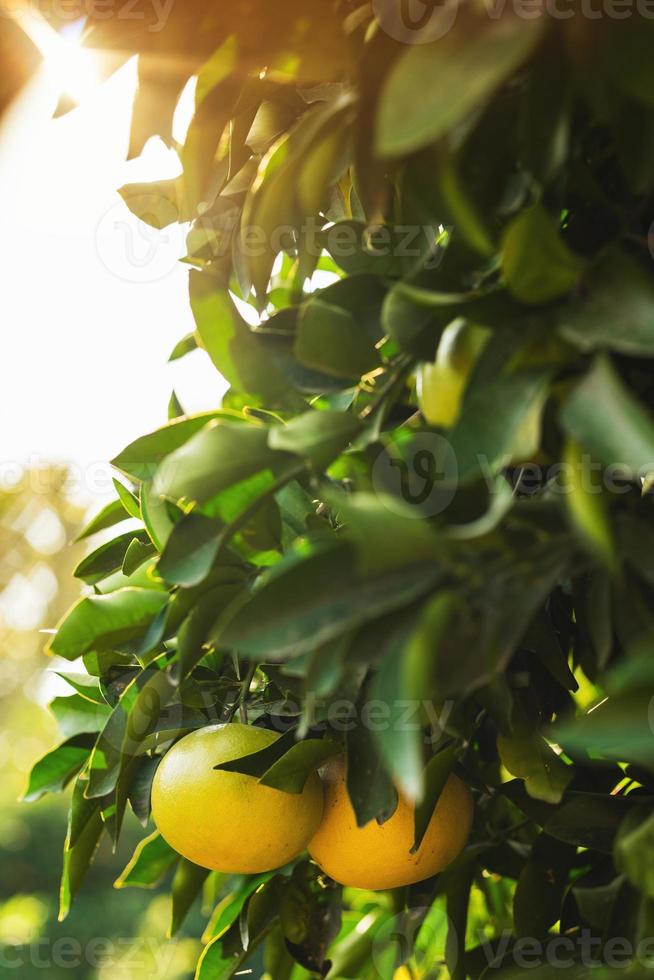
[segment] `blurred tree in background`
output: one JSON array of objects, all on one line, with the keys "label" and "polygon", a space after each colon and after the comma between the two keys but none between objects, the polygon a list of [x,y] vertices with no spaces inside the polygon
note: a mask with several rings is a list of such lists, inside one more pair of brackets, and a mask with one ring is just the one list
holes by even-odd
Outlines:
[{"label": "blurred tree in background", "polygon": [[84,544],[74,542],[87,512],[70,493],[70,474],[63,468],[53,466],[26,471],[17,483],[0,488],[0,770],[0,975],[28,978],[79,978],[85,980],[176,978],[191,975],[198,947],[191,939],[160,950],[170,899],[150,899],[141,892],[112,890],[117,864],[126,861],[141,833],[135,821],[126,827],[126,837],[116,858],[107,845],[99,852],[95,873],[87,891],[87,902],[74,911],[66,923],[58,923],[58,893],[61,870],[61,844],[66,832],[68,800],[50,796],[30,806],[21,801],[35,757],[45,754],[56,738],[56,723],[45,705],[54,692],[70,693],[53,672],[70,665],[54,663],[46,673],[43,669],[44,630],[51,627],[80,592],[72,573],[84,552]]}]

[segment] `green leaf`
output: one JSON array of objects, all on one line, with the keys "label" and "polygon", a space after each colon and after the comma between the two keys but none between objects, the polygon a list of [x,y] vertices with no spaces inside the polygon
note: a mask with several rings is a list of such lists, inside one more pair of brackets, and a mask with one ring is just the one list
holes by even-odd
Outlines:
[{"label": "green leaf", "polygon": [[509,772],[525,781],[525,786],[529,795],[538,800],[550,803],[559,803],[573,776],[573,770],[562,761],[539,734],[517,734],[510,737],[498,736],[498,748],[503,764]]},{"label": "green leaf", "polygon": [[[428,697],[428,690],[421,686],[422,664],[417,663],[418,658],[422,659],[422,651],[416,643],[411,650],[410,633],[411,625],[400,621],[372,684],[371,697],[383,707],[387,713],[388,723],[381,725],[376,733],[382,757],[396,785],[411,802],[421,801],[424,797],[423,726],[424,720],[422,714],[423,698]],[[411,717],[407,719],[407,709],[413,709]]]},{"label": "green leaf", "polygon": [[600,258],[583,282],[583,295],[560,311],[557,318],[560,332],[565,338],[585,351],[606,348],[633,356],[654,357],[654,284],[649,274],[635,261],[616,250],[611,250]]},{"label": "green leaf", "polygon": [[92,650],[104,650],[123,643],[144,631],[167,602],[168,595],[151,589],[126,588],[107,595],[88,596],[82,599],[71,609],[58,626],[57,631],[49,645],[49,652],[68,660],[74,660]]},{"label": "green leaf", "polygon": [[444,559],[446,554],[446,543],[432,526],[424,520],[416,518],[416,513],[409,503],[380,491],[375,494],[363,491],[351,495],[329,489],[324,492],[323,497],[333,509],[343,527],[343,534],[356,552],[357,558],[357,567],[363,571],[376,573],[421,561],[429,562]]},{"label": "green leaf", "polygon": [[611,569],[617,568],[614,541],[608,511],[603,495],[601,481],[593,477],[593,470],[590,459],[582,454],[578,445],[572,440],[568,440],[564,453],[565,501],[572,524],[584,544],[592,554]]},{"label": "green leaf", "polygon": [[[377,149],[384,156],[397,156],[411,152],[442,137],[480,104],[526,60],[540,40],[545,30],[545,19],[541,17],[526,19],[510,13],[492,19],[482,12],[476,13],[473,8],[456,9],[454,24],[449,8],[430,15],[428,29],[438,32],[439,40],[424,44],[408,44],[395,62],[382,87],[376,134]],[[439,20],[443,22],[443,30],[439,30]]]},{"label": "green leaf", "polygon": [[426,765],[423,777],[424,792],[422,801],[416,804],[414,818],[414,841],[412,852],[418,851],[428,827],[439,799],[452,770],[454,760],[455,750],[453,746],[442,750],[432,757]]},{"label": "green leaf", "polygon": [[176,668],[176,678],[180,680],[188,675],[207,651],[205,645],[213,626],[228,606],[239,597],[245,588],[241,579],[233,582],[227,581],[207,591],[194,606],[178,632],[178,644],[179,658]]},{"label": "green leaf", "polygon": [[81,561],[74,571],[74,575],[88,584],[95,584],[101,581],[113,572],[122,567],[129,547],[136,540],[142,543],[148,538],[144,531],[140,536],[135,537],[134,532],[127,532],[101,546]]},{"label": "green leaf", "polygon": [[459,418],[450,434],[450,444],[457,460],[459,480],[466,482],[488,471],[496,472],[510,463],[519,447],[518,462],[538,450],[540,431],[531,433],[531,421],[538,424],[550,374],[542,369],[502,375],[485,384],[472,385],[464,402]]},{"label": "green leaf", "polygon": [[649,769],[654,769],[654,750],[649,720],[652,686],[642,685],[638,688],[614,693],[605,701],[573,723],[562,724],[555,729],[554,735],[571,751],[588,752],[592,758],[607,759],[644,765]]},{"label": "green leaf", "polygon": [[254,397],[257,404],[264,403],[271,407],[282,405],[297,406],[303,402],[298,396],[294,396],[285,377],[270,358],[257,338],[256,334],[239,314],[227,290],[218,288],[216,282],[211,276],[192,270],[190,274],[190,295],[199,341],[222,376],[239,392],[247,392],[250,400]]},{"label": "green leaf", "polygon": [[643,17],[622,21],[617,30],[604,32],[604,44],[601,55],[605,70],[611,81],[620,91],[650,107],[654,107],[654,76],[652,72],[651,51],[654,36],[651,21]]},{"label": "green leaf", "polygon": [[297,733],[293,730],[289,730],[275,739],[268,745],[261,749],[236,759],[218,764],[213,768],[219,771],[235,772],[260,778],[296,744]]},{"label": "green leaf", "polygon": [[124,575],[129,577],[149,559],[156,555],[156,550],[149,538],[145,539],[134,537],[130,543],[125,553],[122,566],[122,571]]},{"label": "green leaf", "polygon": [[309,775],[318,769],[326,760],[343,750],[340,746],[326,739],[306,739],[292,745],[284,755],[270,766],[259,779],[262,784],[289,793],[302,793]]},{"label": "green leaf", "polygon": [[223,530],[223,524],[192,510],[180,520],[174,527],[167,542],[158,566],[158,573],[168,582],[188,587],[200,584],[209,574],[216,559]]},{"label": "green leaf", "polygon": [[86,526],[76,539],[80,541],[102,530],[104,530],[128,519],[130,515],[126,510],[121,500],[119,499],[106,504],[102,509]]},{"label": "green leaf", "polygon": [[197,349],[198,345],[196,335],[195,333],[189,333],[177,343],[169,357],[169,363],[180,359],[187,354]]},{"label": "green leaf", "polygon": [[153,228],[161,230],[176,222],[180,221],[182,215],[179,201],[180,185],[179,178],[152,182],[128,184],[122,187],[119,191],[126,205],[135,216]]},{"label": "green leaf", "polygon": [[626,387],[608,360],[599,355],[590,370],[569,396],[561,411],[561,421],[565,430],[596,459],[607,466],[619,467],[623,479],[626,474],[633,479],[654,470],[654,421]]},{"label": "green leaf", "polygon": [[175,391],[173,390],[170,397],[168,405],[168,419],[173,420],[177,419],[185,415],[185,412],[179,400]]},{"label": "green leaf", "polygon": [[106,722],[93,750],[90,764],[86,794],[89,798],[106,796],[114,791],[121,778],[133,763],[133,757],[141,751],[144,739],[155,729],[160,718],[176,690],[176,686],[168,672],[150,668],[139,673],[128,685]]},{"label": "green leaf", "polygon": [[216,908],[208,925],[203,938],[219,939],[239,917],[244,905],[249,898],[259,887],[267,882],[273,877],[274,872],[270,871],[259,875],[232,879],[233,883],[231,890],[221,901]]},{"label": "green leaf", "polygon": [[268,429],[261,425],[247,425],[218,421],[196,434],[181,448],[169,456],[159,468],[154,483],[155,493],[177,500],[183,499],[201,504],[206,503],[227,488],[265,469],[280,470],[289,458],[283,454],[277,454],[268,447]]},{"label": "green leaf", "polygon": [[451,980],[467,980],[468,974],[465,959],[466,939],[471,890],[476,870],[473,854],[464,851],[451,868],[447,877],[446,906],[448,925],[446,948],[446,961]]},{"label": "green leaf", "polygon": [[72,903],[80,887],[99,844],[104,826],[99,802],[85,799],[84,794],[85,784],[82,777],[78,777],[73,792],[69,816],[68,831],[64,848],[64,856],[60,895],[59,921],[64,920],[69,913]]},{"label": "green leaf", "polygon": [[147,826],[150,816],[151,789],[155,773],[161,760],[159,756],[145,756],[140,758],[130,785],[128,796],[129,802],[135,815],[143,827]]},{"label": "green leaf", "polygon": [[209,874],[209,870],[198,866],[182,857],[178,864],[171,887],[172,903],[171,925],[169,931],[169,936],[173,937],[179,932],[190,909],[201,890],[204,883]]},{"label": "green leaf", "polygon": [[298,324],[298,330],[294,345],[294,356],[305,366],[339,378],[355,380],[379,366],[379,357],[370,339],[347,310],[327,303],[320,299],[311,299],[303,308]]},{"label": "green leaf", "polygon": [[654,817],[647,806],[633,811],[627,816],[620,827],[614,843],[614,857],[616,868],[625,874],[633,886],[650,898],[654,897]]},{"label": "green leaf", "polygon": [[155,888],[160,884],[170,869],[181,860],[179,855],[168,845],[159,832],[155,830],[151,835],[139,842],[132,857],[123,871],[115,882],[114,887],[119,888],[128,887]]},{"label": "green leaf", "polygon": [[[439,231],[437,226],[430,226],[427,222],[423,228],[415,229],[387,224],[368,225],[361,221],[347,219],[336,222],[321,233],[320,242],[338,265],[351,277],[364,275],[388,278],[398,278],[418,267],[421,261],[434,250]],[[326,297],[328,291],[322,291],[321,296]]]},{"label": "green leaf", "polygon": [[141,492],[141,506],[143,522],[150,538],[158,551],[163,551],[175,525],[173,518],[173,510],[177,509],[177,514],[181,516],[181,512],[168,501],[159,496],[154,490],[152,480],[142,483]]},{"label": "green leaf", "polygon": [[364,723],[365,715],[371,696],[371,682],[369,679],[363,686],[356,706],[356,710],[346,731],[346,781],[348,794],[356,816],[357,826],[362,827],[374,819],[381,823],[389,819],[396,810],[398,802],[398,795],[381,753],[380,743],[370,726]]},{"label": "green leaf", "polygon": [[35,764],[31,771],[28,786],[22,798],[23,802],[34,802],[47,793],[61,792],[78,773],[90,755],[92,745],[89,739],[83,735],[75,736],[48,753]]},{"label": "green leaf", "polygon": [[545,834],[541,834],[532,845],[531,858],[523,867],[518,880],[514,897],[514,919],[517,936],[540,938],[546,935],[549,929],[560,919],[563,900],[567,889],[567,880],[570,863],[574,858],[575,850],[572,846],[563,844]]},{"label": "green leaf", "polygon": [[214,419],[222,417],[230,417],[230,413],[220,412],[208,412],[171,421],[165,426],[137,439],[122,451],[111,463],[115,467],[136,480],[148,480],[153,476],[162,460],[169,454],[178,449],[197,432]]},{"label": "green leaf", "polygon": [[339,547],[312,556],[281,571],[262,585],[220,633],[220,642],[256,659],[277,660],[308,651],[373,619],[378,615],[401,608],[430,589],[441,574],[440,568],[424,564],[365,578],[354,571],[350,549]]},{"label": "green leaf", "polygon": [[361,424],[357,417],[348,413],[333,411],[312,411],[298,416],[291,420],[284,426],[271,427],[267,444],[274,450],[285,451],[308,459],[316,469],[323,470],[343,451],[359,432]]},{"label": "green leaf", "polygon": [[117,480],[113,479],[113,485],[123,506],[130,516],[138,520],[142,519],[139,501],[135,495],[130,490]]},{"label": "green leaf", "polygon": [[568,293],[574,288],[580,277],[583,269],[582,263],[567,247],[560,235],[556,224],[542,206],[534,205],[513,219],[504,232],[502,248],[502,268],[510,291],[520,301],[529,304],[547,303]]},{"label": "green leaf", "polygon": [[50,708],[62,733],[69,739],[81,734],[99,732],[109,716],[111,710],[107,704],[102,705],[92,702],[78,694],[65,697],[57,697],[50,703]]},{"label": "green leaf", "polygon": [[104,706],[106,701],[101,690],[99,679],[88,674],[72,672],[56,671],[55,673],[64,680],[79,694],[88,701]]}]

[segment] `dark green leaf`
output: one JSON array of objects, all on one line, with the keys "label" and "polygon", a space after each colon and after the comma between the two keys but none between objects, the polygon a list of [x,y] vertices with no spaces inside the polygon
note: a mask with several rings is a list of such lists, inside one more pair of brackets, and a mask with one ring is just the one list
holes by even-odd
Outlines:
[{"label": "dark green leaf", "polygon": [[355,380],[379,366],[379,357],[369,338],[348,311],[326,303],[320,299],[311,299],[304,308],[300,317],[294,351],[296,358],[307,367],[339,378]]},{"label": "dark green leaf", "polygon": [[382,89],[377,128],[377,148],[383,155],[397,156],[417,149],[440,138],[492,93],[526,59],[542,37],[545,27],[544,17],[525,19],[513,13],[491,19],[483,13],[464,8],[456,11],[454,19],[448,8],[432,14],[426,29],[435,31],[440,40],[425,44],[408,44],[392,68]]},{"label": "dark green leaf", "polygon": [[570,435],[596,459],[606,465],[619,467],[623,476],[627,473],[632,479],[638,475],[644,476],[654,468],[654,421],[625,386],[608,360],[600,356],[595,361],[593,367],[573,391],[563,406],[561,416],[563,425]]},{"label": "dark green leaf", "polygon": [[85,783],[79,776],[73,791],[69,816],[68,832],[65,845],[60,896],[59,921],[65,919],[70,911],[71,905],[81,885],[98,846],[103,828],[102,814],[98,801],[89,801],[84,798]]},{"label": "dark green leaf", "polygon": [[277,660],[307,651],[349,631],[381,614],[404,606],[427,591],[442,574],[440,569],[424,564],[364,579],[354,571],[350,549],[341,547],[314,555],[278,573],[258,589],[220,634],[221,642],[256,658]]},{"label": "dark green leaf", "polygon": [[530,304],[545,303],[563,296],[572,290],[581,276],[582,268],[581,262],[570,251],[559,234],[556,223],[540,205],[534,205],[514,219],[505,230],[503,240],[503,270],[509,289],[519,301]]},{"label": "dark green leaf", "polygon": [[176,870],[171,887],[172,901],[172,913],[169,933],[172,938],[179,932],[190,909],[201,890],[204,883],[209,874],[208,870],[198,866],[181,857]]},{"label": "dark green leaf", "polygon": [[419,849],[432,817],[443,789],[450,775],[454,759],[454,747],[449,747],[439,752],[430,759],[424,771],[423,782],[425,788],[422,801],[416,805],[414,817],[415,834],[412,851],[415,852]]},{"label": "dark green leaf", "polygon": [[540,441],[540,413],[547,388],[548,373],[543,370],[501,375],[486,385],[472,386],[464,402],[460,416],[450,436],[450,443],[457,461],[459,478],[464,481],[508,465],[515,456],[519,462],[537,451]]},{"label": "dark green leaf", "polygon": [[646,357],[654,356],[654,282],[644,269],[633,260],[615,250],[603,256],[583,282],[583,294],[578,300],[562,309],[558,315],[559,329],[563,336],[584,350],[608,348],[628,355]]},{"label": "dark green leaf", "polygon": [[258,780],[263,784],[290,793],[302,793],[309,775],[319,769],[326,760],[341,751],[340,746],[325,739],[306,739],[291,746],[285,754],[270,766]]}]

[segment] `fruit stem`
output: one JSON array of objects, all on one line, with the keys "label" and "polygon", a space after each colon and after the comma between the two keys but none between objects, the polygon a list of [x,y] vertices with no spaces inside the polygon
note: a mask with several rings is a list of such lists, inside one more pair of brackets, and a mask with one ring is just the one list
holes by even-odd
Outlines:
[{"label": "fruit stem", "polygon": [[247,705],[246,700],[249,693],[252,681],[257,668],[257,662],[250,663],[245,677],[242,682],[238,702],[238,706],[240,721],[244,724],[248,724]]}]

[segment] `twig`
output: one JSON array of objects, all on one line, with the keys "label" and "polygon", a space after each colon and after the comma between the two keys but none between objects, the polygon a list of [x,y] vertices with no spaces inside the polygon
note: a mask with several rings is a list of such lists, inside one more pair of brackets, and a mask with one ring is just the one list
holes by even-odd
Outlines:
[{"label": "twig", "polygon": [[249,693],[250,687],[258,665],[255,661],[249,664],[247,673],[241,685],[238,703],[239,716],[242,723],[248,724],[247,705],[246,700]]}]

